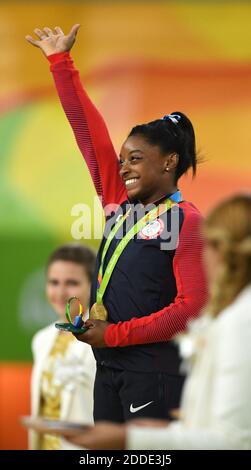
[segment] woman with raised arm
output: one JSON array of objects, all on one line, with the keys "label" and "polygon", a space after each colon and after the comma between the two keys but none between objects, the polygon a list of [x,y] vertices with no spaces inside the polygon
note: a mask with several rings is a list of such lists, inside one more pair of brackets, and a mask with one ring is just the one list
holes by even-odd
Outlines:
[{"label": "woman with raised arm", "polygon": [[93,348],[97,363],[97,370],[94,394],[94,418],[122,422],[138,415],[159,418],[169,417],[169,410],[178,406],[184,377],[179,374],[180,362],[177,348],[172,341],[173,336],[185,329],[188,321],[198,315],[206,300],[207,295],[206,282],[202,262],[201,214],[192,204],[184,201],[177,185],[179,179],[191,166],[195,174],[197,162],[194,131],[191,122],[183,113],[177,112],[165,116],[147,124],[138,125],[132,129],[122,146],[118,160],[103,119],[83,89],[78,73],[69,54],[75,40],[79,25],[75,25],[69,34],[65,35],[60,28],[34,29],[38,39],[27,36],[29,42],[42,50],[48,59],[62,105],[73,130],[78,146],[86,161],[98,194],[102,199],[107,222],[104,237],[99,251],[91,295],[89,329],[86,333],[78,336],[79,340],[90,344]]}]

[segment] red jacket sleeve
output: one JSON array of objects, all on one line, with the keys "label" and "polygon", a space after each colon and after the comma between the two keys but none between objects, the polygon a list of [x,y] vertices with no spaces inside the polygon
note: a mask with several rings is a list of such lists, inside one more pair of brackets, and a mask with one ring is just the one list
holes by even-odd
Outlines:
[{"label": "red jacket sleeve", "polygon": [[118,159],[105,124],[103,118],[93,104],[83,88],[80,79],[79,73],[75,68],[69,53],[57,53],[49,56],[48,59],[51,64],[50,68],[53,75],[57,91],[66,115],[74,133],[79,148],[85,159],[98,195],[102,198],[103,208],[109,204],[119,204],[126,199],[126,192],[124,184],[119,175],[119,170]]},{"label": "red jacket sleeve", "polygon": [[[179,241],[173,261],[173,267],[177,288],[177,295],[173,303],[165,307],[161,310],[140,318],[133,318],[128,321],[115,324],[109,325],[105,332],[105,341],[108,347],[114,347],[118,346],[122,347],[132,345],[167,341],[186,328],[188,321],[198,316],[207,299],[207,285],[202,258],[203,244],[201,229],[202,216],[195,210],[189,210],[185,217],[180,233]],[[185,208],[187,203],[181,203]]]}]

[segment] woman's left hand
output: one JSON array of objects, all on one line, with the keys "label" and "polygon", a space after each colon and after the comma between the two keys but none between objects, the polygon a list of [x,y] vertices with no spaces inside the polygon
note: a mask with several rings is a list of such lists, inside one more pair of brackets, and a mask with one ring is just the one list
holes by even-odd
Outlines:
[{"label": "woman's left hand", "polygon": [[82,342],[84,342],[92,346],[93,347],[100,348],[107,347],[107,346],[104,340],[104,336],[106,328],[110,325],[110,323],[105,321],[99,320],[90,320],[90,319],[85,322],[85,326],[88,326],[89,328],[85,333],[79,334],[75,334],[76,339]]}]

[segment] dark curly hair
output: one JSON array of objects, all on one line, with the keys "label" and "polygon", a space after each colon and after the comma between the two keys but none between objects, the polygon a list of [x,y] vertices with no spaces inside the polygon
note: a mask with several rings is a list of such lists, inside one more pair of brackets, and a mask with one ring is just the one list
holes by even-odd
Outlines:
[{"label": "dark curly hair", "polygon": [[197,161],[195,135],[192,123],[191,122],[186,115],[180,112],[174,112],[169,115],[164,116],[164,118],[160,119],[133,127],[128,137],[135,135],[140,135],[146,139],[151,145],[157,145],[160,149],[163,155],[174,152],[180,156],[176,170],[175,178],[176,182],[191,166],[194,176],[196,173]]}]

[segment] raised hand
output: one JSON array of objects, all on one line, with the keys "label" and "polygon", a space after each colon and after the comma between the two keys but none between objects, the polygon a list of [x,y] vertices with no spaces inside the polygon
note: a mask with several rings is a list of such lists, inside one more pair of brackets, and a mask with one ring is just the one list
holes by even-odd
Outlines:
[{"label": "raised hand", "polygon": [[25,36],[25,38],[28,42],[36,47],[40,48],[46,56],[57,53],[62,52],[70,51],[75,41],[78,30],[80,26],[79,24],[75,24],[71,29],[68,35],[65,35],[61,28],[57,27],[53,30],[47,27],[43,28],[42,30],[37,28],[34,31],[36,35],[40,39],[35,39],[29,35]]}]

